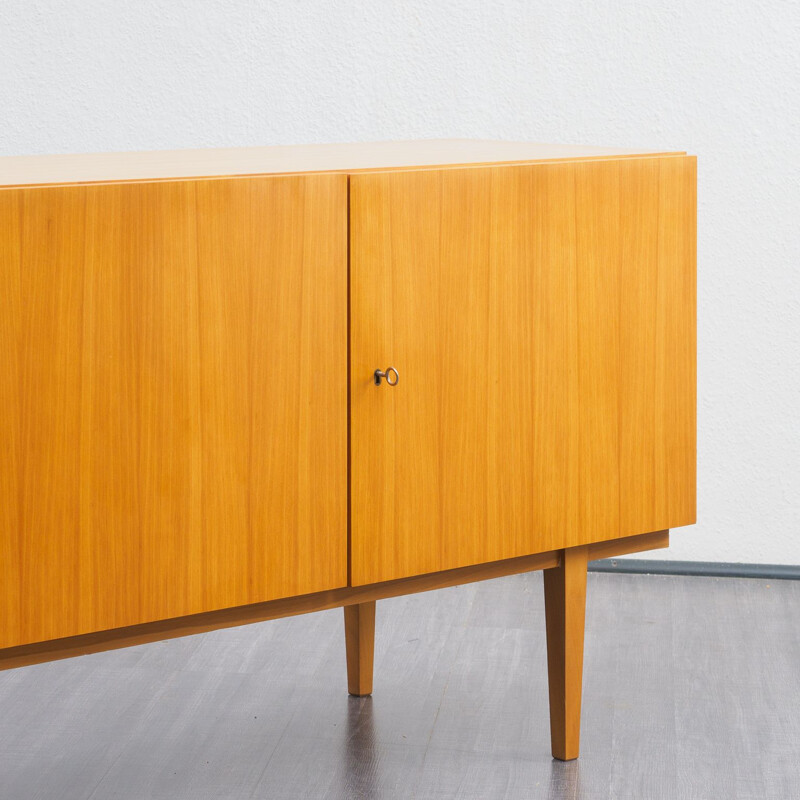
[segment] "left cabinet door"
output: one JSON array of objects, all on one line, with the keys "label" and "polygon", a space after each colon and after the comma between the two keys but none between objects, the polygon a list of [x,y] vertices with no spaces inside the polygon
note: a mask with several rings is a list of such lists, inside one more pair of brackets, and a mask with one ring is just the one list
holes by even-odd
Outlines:
[{"label": "left cabinet door", "polygon": [[0,648],[339,587],[347,583],[347,192],[345,175],[310,175],[0,190]]}]

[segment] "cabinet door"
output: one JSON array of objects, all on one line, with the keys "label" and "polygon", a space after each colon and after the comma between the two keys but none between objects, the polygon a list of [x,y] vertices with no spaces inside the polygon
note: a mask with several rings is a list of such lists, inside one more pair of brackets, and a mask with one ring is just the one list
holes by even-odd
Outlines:
[{"label": "cabinet door", "polygon": [[346,584],[347,341],[346,176],[309,176],[37,188],[0,191],[0,628],[0,646],[5,647],[337,587]]},{"label": "cabinet door", "polygon": [[[695,520],[695,160],[689,156],[353,175],[351,179],[351,523],[352,581],[355,585],[425,573],[688,524]],[[400,372],[398,386],[374,385],[373,371],[391,365]]]}]

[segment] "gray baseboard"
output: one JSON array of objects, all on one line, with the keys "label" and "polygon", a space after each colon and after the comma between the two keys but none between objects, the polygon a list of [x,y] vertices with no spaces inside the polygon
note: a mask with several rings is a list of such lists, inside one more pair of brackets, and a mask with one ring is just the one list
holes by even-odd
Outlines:
[{"label": "gray baseboard", "polygon": [[698,576],[774,579],[800,580],[800,565],[759,564],[741,563],[707,562],[641,559],[610,558],[589,562],[588,569],[593,572]]}]

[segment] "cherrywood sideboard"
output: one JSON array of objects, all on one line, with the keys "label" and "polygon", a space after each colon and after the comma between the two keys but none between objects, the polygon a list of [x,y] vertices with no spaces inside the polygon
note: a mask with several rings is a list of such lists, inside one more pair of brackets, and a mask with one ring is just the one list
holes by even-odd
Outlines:
[{"label": "cherrywood sideboard", "polygon": [[349,692],[371,694],[376,599],[543,568],[553,756],[563,760],[578,756],[587,560],[668,545],[668,529],[695,521],[696,291],[696,161],[684,153],[449,139],[387,143],[2,158],[0,171],[0,667],[8,668],[337,606],[344,607]]}]

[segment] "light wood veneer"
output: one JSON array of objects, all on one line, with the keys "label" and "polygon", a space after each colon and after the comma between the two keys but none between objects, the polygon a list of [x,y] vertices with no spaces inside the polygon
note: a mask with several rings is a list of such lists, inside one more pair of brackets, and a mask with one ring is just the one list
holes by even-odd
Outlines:
[{"label": "light wood veneer", "polygon": [[[0,668],[14,667],[343,605],[349,690],[357,696],[371,693],[377,599],[544,568],[553,755],[564,760],[578,756],[587,560],[668,545],[668,530],[695,520],[696,286],[696,163],[684,153],[460,140],[116,154],[0,157]],[[398,385],[375,384],[375,372],[392,366],[400,375]]]},{"label": "light wood veneer", "polygon": [[509,163],[620,158],[633,158],[645,155],[675,155],[680,153],[606,147],[463,139],[430,140],[300,145],[111,153],[97,153],[0,157],[0,186],[165,180],[301,173],[340,172],[350,174],[363,171]]},{"label": "light wood veneer", "polygon": [[[351,177],[351,325],[352,581],[357,585],[692,523],[695,515],[694,338],[694,159],[678,157],[460,170],[374,173]],[[394,390],[374,390],[372,370],[383,363],[397,365],[402,379]]]},{"label": "light wood veneer", "polygon": [[0,525],[0,648],[323,590],[347,584],[346,496],[347,394],[346,177],[322,175],[218,181],[0,190],[0,277],[5,307],[0,335]]},{"label": "light wood veneer", "polygon": [[[523,557],[357,587],[348,587],[213,611],[104,631],[7,648],[0,650],[0,670],[74,657],[237,626],[356,604],[362,604],[397,596],[441,589],[458,585],[558,567],[562,561],[563,551],[552,551]],[[659,531],[651,533],[589,545],[589,560],[669,547],[669,531]]]}]

